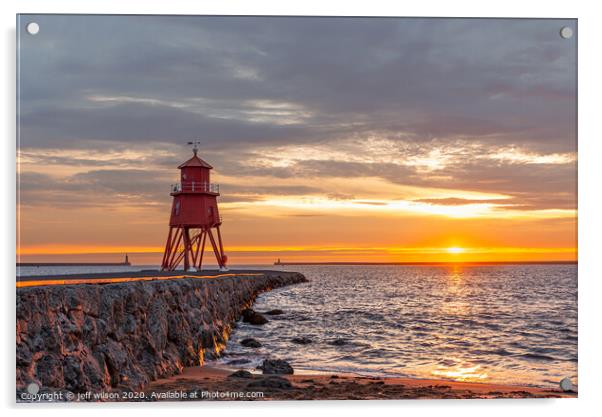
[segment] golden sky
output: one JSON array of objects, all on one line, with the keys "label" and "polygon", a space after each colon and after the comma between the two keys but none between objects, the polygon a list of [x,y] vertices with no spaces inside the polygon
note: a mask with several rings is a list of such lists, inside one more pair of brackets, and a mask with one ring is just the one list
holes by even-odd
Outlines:
[{"label": "golden sky", "polygon": [[[191,156],[184,145],[188,140],[201,139],[200,156],[214,166],[212,181],[220,184],[223,241],[231,264],[283,261],[531,261],[576,260],[576,187],[575,50],[573,41],[548,40],[549,33],[557,34],[558,22],[509,20],[341,19],[190,18],[186,24],[168,17],[72,17],[67,26],[60,16],[40,16],[45,36],[22,38],[20,56],[18,258],[21,262],[120,261],[126,251],[134,264],[159,264],[167,235],[170,204],[169,185],[177,181],[179,164]],[[109,26],[114,37],[104,36]]]},{"label": "golden sky", "polygon": [[[449,188],[399,185],[379,177],[344,178],[340,177],[279,178],[223,176],[216,166],[212,180],[221,184],[220,210],[224,220],[222,229],[227,251],[232,263],[270,263],[279,257],[284,261],[364,261],[379,262],[424,261],[575,260],[576,210],[564,207],[518,207],[513,195]],[[89,167],[37,162],[35,155],[20,155],[21,172],[28,176],[46,176],[66,186],[46,189],[42,182],[36,190],[36,205],[22,204],[19,211],[20,251],[22,261],[72,261],[119,260],[126,251],[136,263],[156,263],[162,253],[170,209],[169,182],[176,182],[178,173],[176,166],[188,156],[188,150],[170,155],[174,162],[171,168],[148,164],[148,151],[114,154],[106,168],[116,172],[126,188],[130,179],[140,192],[115,189],[114,178],[92,182],[77,179],[90,175]],[[290,195],[285,192],[294,187],[309,187],[311,191]],[[290,154],[282,153],[282,160],[274,158],[275,164],[295,156],[297,152]],[[77,160],[79,154],[65,151],[62,156]],[[116,169],[113,165],[114,160],[123,160],[123,169]],[[94,172],[103,172],[102,161],[97,161]],[[257,188],[260,183],[268,184],[264,190]],[[151,184],[156,180],[162,187]],[[561,161],[560,165],[575,163]]]}]

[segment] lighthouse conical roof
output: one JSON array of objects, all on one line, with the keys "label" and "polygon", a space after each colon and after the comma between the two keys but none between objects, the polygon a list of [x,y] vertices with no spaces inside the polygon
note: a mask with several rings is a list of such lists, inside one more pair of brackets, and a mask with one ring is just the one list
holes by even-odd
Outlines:
[{"label": "lighthouse conical roof", "polygon": [[210,169],[214,168],[213,167],[205,161],[201,159],[195,154],[194,156],[179,166],[177,167],[180,169],[186,167],[202,167]]}]

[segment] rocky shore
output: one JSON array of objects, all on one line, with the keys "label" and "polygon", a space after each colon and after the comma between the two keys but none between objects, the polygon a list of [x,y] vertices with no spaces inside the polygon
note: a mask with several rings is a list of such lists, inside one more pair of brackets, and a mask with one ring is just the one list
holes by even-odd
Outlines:
[{"label": "rocky shore", "polygon": [[153,381],[179,374],[186,367],[203,365],[205,359],[220,356],[233,324],[252,303],[259,293],[287,285],[305,282],[305,277],[298,273],[266,271],[260,276],[235,276],[206,279],[189,279],[145,281],[101,285],[97,284],[23,287],[17,290],[16,333],[16,377],[17,391],[24,391],[32,381],[45,390],[61,390],[74,393],[123,390],[140,391]]}]

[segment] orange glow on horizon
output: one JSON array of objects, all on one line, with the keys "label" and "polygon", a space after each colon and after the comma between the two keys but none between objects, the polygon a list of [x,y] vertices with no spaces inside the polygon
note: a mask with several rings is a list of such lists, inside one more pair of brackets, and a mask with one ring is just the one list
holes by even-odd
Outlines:
[{"label": "orange glow on horizon", "polygon": [[448,249],[447,247],[447,252],[453,254],[465,253],[465,249],[460,247],[449,247]]},{"label": "orange glow on horizon", "polygon": [[[391,246],[369,247],[327,246],[281,246],[269,245],[263,246],[242,245],[226,247],[231,263],[273,263],[278,257],[284,262],[459,262],[489,262],[568,261],[577,261],[577,249],[570,247],[553,248],[549,247],[408,247]],[[123,254],[128,253],[133,262],[140,264],[135,258],[153,260],[163,254],[163,246],[122,246],[62,245],[40,245],[17,248],[17,254],[21,262],[42,262],[38,260],[50,256],[59,256],[64,259],[73,259],[77,258],[96,259],[103,255],[113,255],[112,259],[120,260]]]},{"label": "orange glow on horizon", "polygon": [[[483,190],[477,191],[401,184],[378,177],[363,177],[355,182],[341,177],[314,178],[310,189],[304,191],[309,178],[299,177],[285,178],[252,176],[225,176],[217,170],[214,181],[222,184],[224,200],[219,201],[220,213],[223,217],[222,233],[230,264],[271,264],[279,258],[284,262],[502,262],[577,261],[576,231],[577,209],[571,207],[550,205],[525,209],[509,194]],[[133,264],[148,265],[160,263],[167,234],[170,198],[166,187],[165,196],[119,194],[110,198],[92,193],[77,193],[61,203],[62,196],[51,190],[32,195],[23,194],[17,207],[18,238],[16,255],[19,262],[121,262],[127,252]],[[58,182],[86,172],[83,164],[53,165],[50,171]],[[99,156],[98,165],[119,157],[129,164],[144,161],[142,150],[131,150],[124,153]],[[36,163],[34,151],[22,156],[20,173],[49,172],[48,166]],[[174,170],[159,166],[136,165],[136,169],[148,170],[151,176],[170,178],[176,174]],[[67,156],[77,161],[88,156],[77,150],[65,151]],[[277,152],[275,156],[280,160],[307,154]],[[169,150],[157,149],[158,155],[179,159]],[[266,189],[257,189],[257,184],[270,184]],[[291,189],[301,188],[300,194],[287,192]],[[517,157],[515,153],[503,158]]]}]

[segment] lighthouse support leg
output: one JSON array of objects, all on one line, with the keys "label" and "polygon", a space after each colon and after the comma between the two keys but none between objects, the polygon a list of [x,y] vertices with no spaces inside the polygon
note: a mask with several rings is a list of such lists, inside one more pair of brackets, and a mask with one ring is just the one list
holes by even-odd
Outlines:
[{"label": "lighthouse support leg", "polygon": [[206,239],[207,234],[205,230],[202,230],[202,241],[200,245],[200,254],[198,264],[198,269],[201,270],[202,268],[202,264],[204,252],[205,247]]},{"label": "lighthouse support leg", "polygon": [[171,227],[170,227],[166,243],[163,259],[162,258],[161,270],[164,270],[168,268],[168,264],[167,261],[171,252],[171,244],[173,228]]},{"label": "lighthouse support leg", "polygon": [[176,256],[181,236],[180,230],[182,229],[171,227],[169,232],[162,264],[162,270],[173,270],[174,265],[173,264],[174,257]]},{"label": "lighthouse support leg", "polygon": [[184,270],[187,271],[190,269],[190,257],[192,253],[192,250],[190,237],[189,228],[185,228],[183,232],[184,240]]},{"label": "lighthouse support leg", "polygon": [[223,271],[227,270],[226,264],[227,258],[224,251],[220,228],[216,225],[217,235],[217,239],[212,232],[211,227],[202,227],[199,232],[191,238],[191,232],[189,227],[175,227],[171,226],[169,230],[161,266],[161,271],[173,271],[183,261],[184,271],[195,270],[201,270],[202,266],[206,243],[208,236],[219,267]]},{"label": "lighthouse support leg", "polygon": [[193,239],[192,240],[193,255],[192,260],[192,264],[194,268],[197,268],[199,252],[200,248],[201,236],[202,231],[198,233],[197,233]]},{"label": "lighthouse support leg", "polygon": [[226,262],[226,258],[223,247],[220,229],[219,224],[216,228],[217,230],[217,234],[219,245],[221,261],[222,261],[220,266],[222,270],[227,270]]},{"label": "lighthouse support leg", "polygon": [[173,236],[171,248],[170,253],[170,257],[168,261],[168,270],[174,270],[181,258],[181,254],[178,256],[178,251],[180,243],[182,239],[182,228],[177,228],[174,236]]},{"label": "lighthouse support leg", "polygon": [[224,252],[223,247],[221,235],[220,228],[219,226],[216,226],[218,240],[220,252],[220,255],[223,261],[224,256]]},{"label": "lighthouse support leg", "polygon": [[219,249],[216,244],[215,240],[211,231],[211,229],[207,229],[207,232],[209,236],[214,252],[217,261],[220,268],[220,269],[225,268],[221,254],[219,251]]}]

